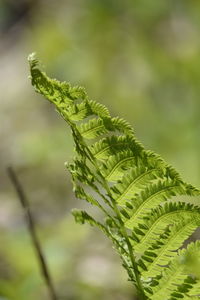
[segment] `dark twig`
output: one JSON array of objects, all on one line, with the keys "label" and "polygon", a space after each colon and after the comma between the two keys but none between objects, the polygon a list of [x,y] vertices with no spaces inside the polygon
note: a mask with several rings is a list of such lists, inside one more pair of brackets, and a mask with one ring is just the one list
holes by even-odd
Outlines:
[{"label": "dark twig", "polygon": [[46,260],[44,255],[38,238],[36,232],[35,228],[35,224],[33,218],[27,198],[25,195],[23,188],[18,179],[17,176],[12,167],[8,167],[7,169],[9,177],[18,195],[21,204],[24,210],[27,224],[32,240],[36,253],[40,267],[41,272],[43,276],[47,286],[51,300],[58,300],[53,284],[47,264]]}]

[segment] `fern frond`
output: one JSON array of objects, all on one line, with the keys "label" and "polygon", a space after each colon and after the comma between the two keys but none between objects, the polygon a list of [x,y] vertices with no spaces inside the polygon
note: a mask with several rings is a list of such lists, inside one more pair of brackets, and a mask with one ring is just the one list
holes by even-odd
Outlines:
[{"label": "fern frond", "polygon": [[155,277],[161,273],[164,266],[168,264],[172,258],[177,255],[176,251],[182,246],[184,241],[191,235],[200,224],[200,220],[193,218],[188,219],[186,218],[181,221],[177,224],[173,226],[160,236],[157,237],[157,241],[145,251],[141,258],[146,266],[146,270],[142,271],[142,276],[146,279],[150,277]]},{"label": "fern frond", "polygon": [[80,121],[88,117],[88,116],[95,115],[102,118],[110,118],[110,115],[108,109],[103,105],[96,102],[92,100],[85,99],[83,102],[76,104],[70,106],[68,112],[69,119],[70,119],[73,121]]},{"label": "fern frond", "polygon": [[[72,163],[67,164],[68,170],[70,171],[76,197],[85,200],[90,204],[95,206],[102,211],[106,218],[103,222],[97,221],[85,211],[72,211],[76,221],[80,223],[88,223],[101,229],[112,241],[122,260],[123,265],[127,271],[130,281],[134,283],[138,291],[139,299],[144,300],[156,300],[197,299],[200,292],[200,285],[196,274],[192,277],[190,271],[186,268],[184,263],[187,255],[193,253],[200,254],[200,242],[192,243],[184,250],[178,250],[200,224],[200,207],[179,200],[181,196],[200,196],[200,191],[183,180],[178,172],[157,154],[146,149],[137,139],[131,126],[124,120],[118,117],[113,118],[106,107],[88,98],[84,88],[78,87],[73,87],[68,83],[48,78],[46,74],[39,69],[37,60],[31,55],[29,59],[31,71],[31,79],[36,91],[45,96],[49,101],[55,105],[57,110],[70,127],[74,139],[76,156]],[[170,200],[177,195],[175,204]]]},{"label": "fern frond", "polygon": [[74,187],[74,192],[76,197],[79,199],[85,200],[92,205],[99,207],[100,207],[100,205],[98,201],[92,196],[90,194],[85,192],[85,191],[81,186],[76,184]]},{"label": "fern frond", "polygon": [[118,132],[129,134],[133,134],[132,128],[131,128],[129,124],[124,121],[123,119],[117,118],[94,118],[85,123],[82,123],[78,129],[81,135],[85,138],[89,139],[93,139],[98,137],[109,132],[120,131]]},{"label": "fern frond", "polygon": [[92,217],[85,211],[81,210],[74,209],[73,208],[72,213],[74,217],[76,222],[80,224],[84,224],[85,222],[91,225],[91,226],[95,226],[101,229],[106,235],[110,236],[110,235],[107,229],[104,225],[97,221]]},{"label": "fern frond", "polygon": [[32,84],[35,88],[37,92],[41,93],[44,96],[51,102],[55,104],[59,104],[64,103],[66,108],[68,105],[72,104],[74,100],[80,98],[85,99],[86,97],[86,93],[84,88],[80,87],[71,87],[70,83],[62,82],[57,81],[59,80],[53,79],[49,79],[44,72],[41,72],[38,67],[38,62],[36,58],[35,59],[34,54],[33,54],[29,56],[29,61],[31,65],[31,76]]},{"label": "fern frond", "polygon": [[[190,290],[188,291],[188,295],[191,297],[193,297],[197,295],[200,295],[200,280],[195,280],[195,282],[192,286]],[[199,297],[198,298],[199,300]]]},{"label": "fern frond", "polygon": [[162,234],[166,228],[168,226],[176,223],[183,219],[190,219],[191,217],[196,219],[199,218],[200,220],[200,207],[188,203],[182,202],[175,203],[171,202],[169,203],[165,203],[164,205],[152,210],[150,214],[145,217],[138,226],[138,228],[143,232],[139,235],[136,233],[137,229],[135,231],[134,227],[127,227],[131,229],[136,234],[138,238],[138,243],[133,247],[136,252],[142,253],[148,248],[150,244],[158,239],[158,236]]},{"label": "fern frond", "polygon": [[114,199],[121,205],[123,204],[130,199],[132,199],[135,195],[137,193],[145,187],[147,183],[149,183],[155,179],[160,174],[160,170],[158,170],[155,168],[150,169],[143,167],[139,167],[137,168],[132,168],[126,173],[121,181],[112,187],[113,195]]},{"label": "fern frond", "polygon": [[140,143],[136,142],[136,141],[133,136],[129,135],[124,135],[118,136],[112,135],[114,136],[103,138],[92,145],[91,144],[90,149],[95,158],[99,159],[104,160],[110,157],[110,155],[114,155],[123,150],[121,149],[126,149],[134,152],[135,154],[140,152],[143,148]]},{"label": "fern frond", "polygon": [[170,264],[163,272],[162,276],[158,281],[158,285],[153,287],[152,286],[153,294],[150,298],[151,300],[170,299],[171,294],[173,294],[174,290],[175,289],[179,286],[181,286],[188,277],[188,276],[185,269],[185,265],[184,261],[186,256],[191,253],[200,253],[200,242],[198,241],[194,243],[192,243],[186,248],[188,249],[179,250],[178,255],[178,256],[173,259]]},{"label": "fern frond", "polygon": [[158,183],[147,184],[147,187],[138,194],[132,195],[135,197],[130,199],[124,197],[122,198],[119,192],[120,201],[121,200],[119,204],[121,205],[125,203],[125,201],[129,201],[133,206],[133,210],[128,212],[129,216],[130,216],[129,220],[124,221],[127,228],[132,228],[135,226],[137,226],[146,215],[148,213],[154,208],[159,205],[163,202],[175,196],[180,195],[185,195],[186,191],[183,185],[176,181],[173,181],[166,179],[165,180],[156,182]]},{"label": "fern frond", "polygon": [[104,123],[103,119],[99,118],[94,118],[85,123],[81,124],[79,128],[78,126],[78,129],[81,135],[85,138],[89,139],[93,139],[106,133],[109,131],[106,127]]},{"label": "fern frond", "polygon": [[199,296],[196,295],[200,295],[200,282],[198,278],[194,278],[196,277],[190,275],[184,280],[183,284],[179,285],[176,290],[172,293],[170,299],[168,300],[175,300],[179,299],[190,300],[199,299]]},{"label": "fern frond", "polygon": [[137,163],[136,161],[139,159],[133,151],[129,150],[122,150],[114,155],[110,156],[106,162],[106,163],[101,164],[101,168],[100,169],[102,174],[105,178],[107,180],[111,182],[119,180],[123,175],[126,169],[130,168],[132,166],[136,165]]}]

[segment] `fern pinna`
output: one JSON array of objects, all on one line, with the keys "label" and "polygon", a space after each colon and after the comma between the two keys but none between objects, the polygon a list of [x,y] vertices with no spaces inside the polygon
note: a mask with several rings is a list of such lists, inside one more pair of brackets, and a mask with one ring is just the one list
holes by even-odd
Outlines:
[{"label": "fern pinna", "polygon": [[188,299],[199,299],[200,289],[200,281],[197,275],[187,270],[186,263],[188,255],[198,255],[200,251],[200,241],[189,243],[186,249],[180,249],[187,238],[196,230],[200,222],[200,207],[188,203],[189,197],[200,195],[200,190],[183,181],[177,171],[168,164],[158,155],[153,152],[144,149],[143,145],[136,139],[132,127],[125,121],[118,117],[113,118],[105,106],[89,99],[84,89],[80,87],[72,87],[67,83],[48,78],[46,74],[39,69],[37,60],[34,55],[29,55],[32,83],[36,90],[56,106],[56,109],[70,127],[75,145],[75,156],[72,163],[68,163],[67,167],[71,174],[76,197],[87,201],[101,210],[106,217],[101,222],[97,221],[85,211],[73,210],[73,214],[77,222],[82,224],[86,222],[93,226],[97,226],[112,240],[114,247],[120,256],[124,267],[128,273],[129,280],[133,282],[137,290],[139,299],[163,300]]}]

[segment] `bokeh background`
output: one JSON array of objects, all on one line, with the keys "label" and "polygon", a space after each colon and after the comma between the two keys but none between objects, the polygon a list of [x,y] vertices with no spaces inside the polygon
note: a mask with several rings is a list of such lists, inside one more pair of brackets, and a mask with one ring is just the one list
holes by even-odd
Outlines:
[{"label": "bokeh background", "polygon": [[6,173],[6,167],[10,164],[14,166],[28,196],[37,225],[37,231],[47,258],[60,300],[133,300],[135,293],[110,243],[97,229],[75,224],[70,212],[72,207],[88,207],[85,203],[75,200],[69,176],[63,163],[71,158],[73,151],[73,145],[69,130],[48,102],[34,92],[30,84],[27,57],[29,53],[36,51],[45,69],[50,76],[76,84],[85,86],[91,98],[105,104],[113,115],[118,115],[128,120],[134,127],[138,137],[146,147],[159,153],[179,170],[185,179],[200,187],[200,15],[200,0],[170,0],[166,1],[154,0],[59,0],[0,0],[0,167],[0,300],[24,300],[49,299],[47,291],[39,272],[38,264],[24,220],[24,216],[18,200]]}]

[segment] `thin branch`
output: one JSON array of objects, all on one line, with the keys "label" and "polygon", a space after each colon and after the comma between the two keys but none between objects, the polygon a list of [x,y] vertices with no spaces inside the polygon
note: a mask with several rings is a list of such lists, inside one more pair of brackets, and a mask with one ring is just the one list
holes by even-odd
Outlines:
[{"label": "thin branch", "polygon": [[43,276],[47,286],[51,300],[58,300],[52,280],[50,274],[46,260],[36,233],[35,224],[30,208],[28,201],[23,188],[18,179],[17,176],[12,167],[8,167],[7,170],[10,179],[16,191],[23,209],[25,213],[26,221],[29,232],[32,239],[32,242],[35,249],[39,264],[41,272]]}]

